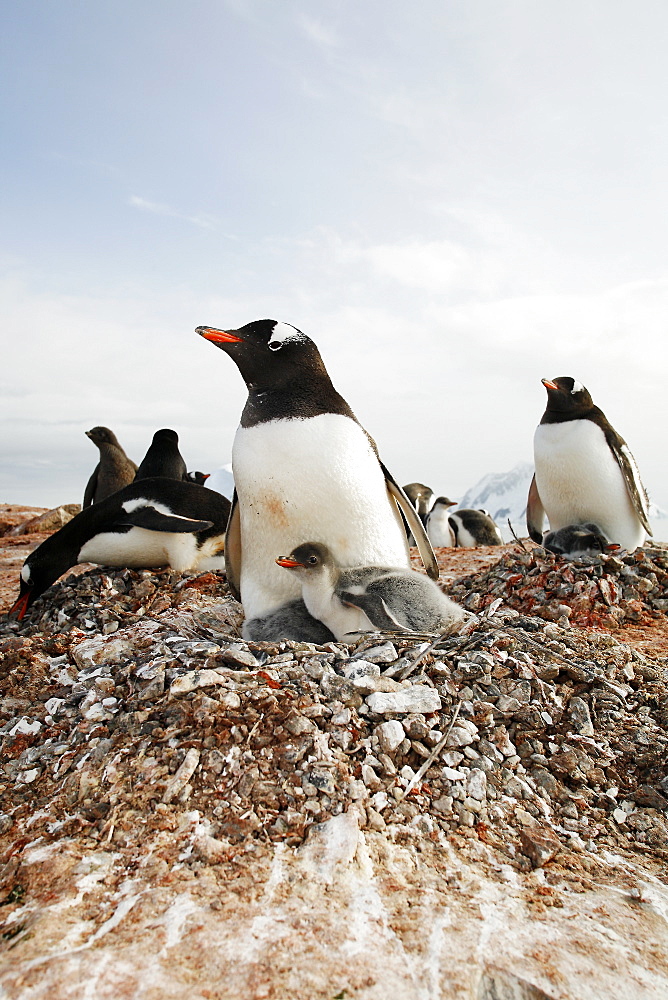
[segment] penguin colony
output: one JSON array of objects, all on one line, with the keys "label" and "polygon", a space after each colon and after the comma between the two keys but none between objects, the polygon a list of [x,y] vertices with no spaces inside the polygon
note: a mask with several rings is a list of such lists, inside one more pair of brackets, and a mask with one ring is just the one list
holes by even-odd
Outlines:
[{"label": "penguin colony", "polygon": [[[159,429],[139,467],[129,459],[111,429],[100,426],[86,432],[101,454],[84,492],[83,511],[30,554],[21,571],[20,594],[11,611],[21,619],[34,601],[71,566],[86,561],[116,566],[151,567],[166,565],[181,571],[225,568],[230,590],[245,608],[244,638],[256,640],[347,641],[356,633],[381,629],[445,632],[458,628],[466,615],[437,586],[438,570],[432,546],[502,545],[501,534],[487,510],[451,509],[456,504],[417,481],[401,488],[384,465],[375,444],[331,382],[315,342],[294,326],[262,319],[232,331],[202,325],[196,332],[231,357],[247,387],[248,395],[234,439],[232,461],[235,488],[232,501],[205,487],[206,473],[187,471],[174,429]],[[641,545],[650,532],[647,495],[629,449],[583,386],[572,378],[542,379],[548,402],[534,437],[535,472],[527,502],[527,527],[532,540],[565,556],[620,547],[631,550]],[[410,569],[409,543],[418,547],[427,575]]]}]

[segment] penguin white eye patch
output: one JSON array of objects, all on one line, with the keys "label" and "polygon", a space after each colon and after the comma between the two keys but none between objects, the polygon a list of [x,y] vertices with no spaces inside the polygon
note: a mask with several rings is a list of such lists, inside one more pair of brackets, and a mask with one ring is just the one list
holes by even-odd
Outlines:
[{"label": "penguin white eye patch", "polygon": [[584,386],[580,383],[578,381],[574,380],[573,386],[571,390],[571,394],[576,394],[576,393],[584,390]]},{"label": "penguin white eye patch", "polygon": [[289,324],[278,322],[273,329],[271,338],[268,344],[269,349],[274,350],[279,350],[283,345],[287,341],[298,339],[302,336],[301,332],[296,328]]}]

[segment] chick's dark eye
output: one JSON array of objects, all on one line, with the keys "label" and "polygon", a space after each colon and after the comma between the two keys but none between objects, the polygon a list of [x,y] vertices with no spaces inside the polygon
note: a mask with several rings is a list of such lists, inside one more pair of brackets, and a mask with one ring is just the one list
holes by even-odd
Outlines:
[{"label": "chick's dark eye", "polygon": [[318,561],[316,556],[312,555],[308,560],[310,565],[315,565]]}]

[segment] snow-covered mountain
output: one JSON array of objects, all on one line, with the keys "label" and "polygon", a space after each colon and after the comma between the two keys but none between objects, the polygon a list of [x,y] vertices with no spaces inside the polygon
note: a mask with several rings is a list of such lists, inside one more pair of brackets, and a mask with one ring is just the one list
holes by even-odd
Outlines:
[{"label": "snow-covered mountain", "polygon": [[232,473],[232,467],[230,463],[218,468],[211,473],[205,484],[206,487],[219,493],[231,500],[233,495],[234,487],[234,481]]},{"label": "snow-covered mountain", "polygon": [[[485,476],[465,493],[458,506],[464,508],[484,508],[490,512],[505,540],[511,540],[512,536],[508,524],[509,519],[518,536],[523,537],[527,536],[526,521],[526,509],[528,493],[534,468],[532,463],[524,462],[516,464],[509,472],[490,474]],[[668,540],[668,513],[651,502],[650,507],[650,520],[655,541]]]}]

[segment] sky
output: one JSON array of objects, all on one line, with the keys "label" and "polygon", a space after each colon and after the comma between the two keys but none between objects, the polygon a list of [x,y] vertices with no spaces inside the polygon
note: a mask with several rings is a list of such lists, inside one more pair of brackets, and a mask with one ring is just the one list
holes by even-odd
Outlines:
[{"label": "sky", "polygon": [[0,372],[0,501],[45,506],[79,501],[99,454],[83,432],[98,423],[112,428],[131,457],[140,462],[157,428],[175,428],[189,469],[211,470],[228,462],[246,391],[233,361],[193,332],[199,324],[231,329],[266,316],[296,325],[317,343],[334,383],[377,442],[381,456],[399,482],[421,481],[455,498],[483,477],[532,459],[532,435],[546,404],[540,379],[569,375],[582,382],[629,444],[653,501],[668,508],[666,363],[668,359],[668,59],[668,5],[614,0],[315,0],[116,0],[112,3],[28,0],[4,6],[0,48],[0,305],[3,363]]}]

